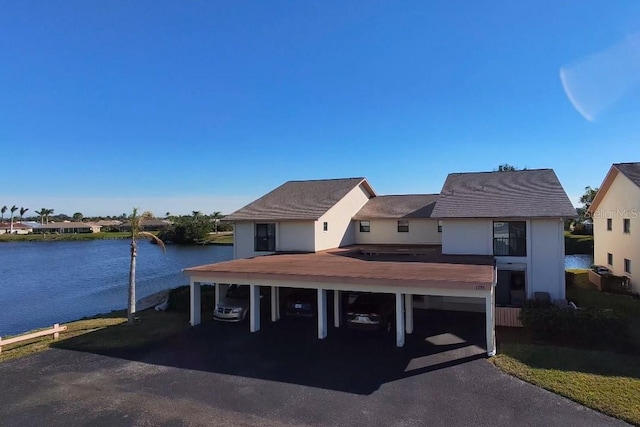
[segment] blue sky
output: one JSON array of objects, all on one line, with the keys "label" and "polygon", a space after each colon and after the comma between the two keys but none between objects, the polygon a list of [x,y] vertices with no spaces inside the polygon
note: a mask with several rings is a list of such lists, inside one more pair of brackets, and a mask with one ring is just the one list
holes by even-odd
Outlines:
[{"label": "blue sky", "polygon": [[56,212],[112,215],[129,212],[134,205],[160,214],[218,210],[228,213],[288,180],[366,176],[380,194],[439,192],[448,172],[492,170],[502,163],[531,168],[552,167],[574,201],[586,185],[598,186],[612,162],[640,161],[640,86],[635,73],[640,67],[640,1],[541,1],[533,2],[367,1],[347,2],[215,1],[3,1],[0,20],[0,205],[55,208]]}]

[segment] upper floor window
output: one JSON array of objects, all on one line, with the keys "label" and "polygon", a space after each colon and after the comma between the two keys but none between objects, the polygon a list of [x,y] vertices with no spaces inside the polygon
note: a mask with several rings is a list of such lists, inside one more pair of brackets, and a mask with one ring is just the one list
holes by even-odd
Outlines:
[{"label": "upper floor window", "polygon": [[613,254],[609,253],[607,253],[607,264],[611,266],[613,265]]},{"label": "upper floor window", "polygon": [[255,252],[274,252],[276,245],[276,230],[275,223],[255,223]]},{"label": "upper floor window", "polygon": [[400,232],[409,232],[409,221],[407,220],[398,220],[397,225],[397,231]]},{"label": "upper floor window", "polygon": [[323,231],[326,231],[324,232],[328,231],[328,222],[323,222]]},{"label": "upper floor window", "polygon": [[623,232],[628,234],[629,232],[630,234],[630,220],[629,218],[625,218],[624,220],[623,218]]},{"label": "upper floor window", "polygon": [[370,221],[360,221],[359,224],[359,231],[362,232],[370,232]]},{"label": "upper floor window", "polygon": [[437,230],[440,234],[442,232],[442,228],[443,224],[442,225],[442,220],[438,220],[437,223]]},{"label": "upper floor window", "polygon": [[501,256],[526,256],[527,252],[526,245],[526,221],[496,222],[493,223],[493,235],[494,255]]},{"label": "upper floor window", "polygon": [[627,274],[631,274],[631,260],[627,259],[624,259],[624,272]]},{"label": "upper floor window", "polygon": [[612,231],[612,220],[613,219],[609,218],[607,220],[607,231]]}]

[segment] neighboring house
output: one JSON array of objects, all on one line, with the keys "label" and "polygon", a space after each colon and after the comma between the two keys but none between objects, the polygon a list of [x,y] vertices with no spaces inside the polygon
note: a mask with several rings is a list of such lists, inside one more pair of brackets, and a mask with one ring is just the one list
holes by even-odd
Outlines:
[{"label": "neighboring house", "polygon": [[629,277],[633,292],[640,292],[640,240],[638,236],[640,232],[640,170],[640,162],[634,163],[620,163],[612,165],[597,193],[588,211],[593,221],[594,247],[594,264],[606,266],[616,275]]},{"label": "neighboring house", "polygon": [[200,323],[200,283],[216,283],[216,299],[229,283],[251,285],[250,330],[257,331],[260,327],[260,287],[271,287],[271,320],[279,319],[279,288],[286,287],[315,289],[318,296],[318,338],[324,338],[327,333],[327,291],[333,296],[334,326],[341,326],[342,292],[378,292],[396,295],[396,341],[398,346],[404,345],[404,334],[413,332],[413,308],[432,308],[484,312],[488,354],[495,354],[494,326],[496,305],[516,306],[539,293],[546,293],[554,300],[565,299],[563,220],[575,217],[575,210],[553,171],[543,170],[450,174],[440,194],[378,196],[365,178],[304,181],[290,181],[225,218],[235,224],[233,261],[185,269],[191,281],[191,324]]},{"label": "neighboring house", "polygon": [[[13,234],[28,234],[32,232],[32,227],[27,224],[17,222],[13,222]],[[11,225],[9,221],[5,223],[0,223],[0,234],[7,234],[11,233]]]},{"label": "neighboring house", "polygon": [[[142,219],[140,223],[141,230],[148,231],[160,231],[166,229],[171,223],[170,221],[158,219]],[[121,224],[117,227],[121,231],[131,231],[131,225],[130,221]]]},{"label": "neighboring house", "polygon": [[66,221],[39,225],[33,228],[33,233],[56,233],[63,234],[86,233],[96,233],[101,231],[101,227],[93,223],[86,222],[79,222]]}]

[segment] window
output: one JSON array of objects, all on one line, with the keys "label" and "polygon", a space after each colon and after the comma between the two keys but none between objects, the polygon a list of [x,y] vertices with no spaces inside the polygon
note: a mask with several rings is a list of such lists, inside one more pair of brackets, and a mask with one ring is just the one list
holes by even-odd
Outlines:
[{"label": "window", "polygon": [[623,232],[629,234],[630,232],[630,219],[626,218],[627,219],[623,219]]},{"label": "window", "polygon": [[442,220],[438,220],[437,225],[437,230],[440,234],[442,231]]},{"label": "window", "polygon": [[397,225],[397,231],[400,232],[409,232],[409,221],[407,220],[398,220]]},{"label": "window", "polygon": [[526,256],[527,252],[526,247],[526,222],[522,221],[514,221],[510,222],[494,222],[493,227],[494,255],[501,256]]},{"label": "window", "polygon": [[627,274],[631,274],[631,261],[628,259],[624,259],[624,272]]},{"label": "window", "polygon": [[359,224],[359,228],[360,232],[370,232],[370,221],[360,221]]},{"label": "window", "polygon": [[611,266],[613,265],[613,255],[611,253],[607,253],[607,264]]},{"label": "window", "polygon": [[323,231],[326,231],[324,232],[328,231],[328,222],[323,222]]},{"label": "window", "polygon": [[607,231],[612,231],[612,220],[613,219],[609,218],[607,220]]},{"label": "window", "polygon": [[255,223],[255,252],[274,252],[275,250],[276,230],[275,223]]}]

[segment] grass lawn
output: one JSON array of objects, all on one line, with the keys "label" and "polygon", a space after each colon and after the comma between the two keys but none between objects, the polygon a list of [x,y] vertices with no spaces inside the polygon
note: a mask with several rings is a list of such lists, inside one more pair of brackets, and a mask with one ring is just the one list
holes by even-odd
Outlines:
[{"label": "grass lawn", "polygon": [[594,251],[593,235],[574,235],[568,231],[564,231],[565,239],[565,255],[586,254],[593,255]]},{"label": "grass lawn", "polygon": [[233,233],[222,233],[222,232],[218,234],[211,234],[205,239],[205,243],[214,244],[233,244]]},{"label": "grass lawn", "polygon": [[158,312],[154,310],[148,310],[136,313],[140,321],[133,325],[126,325],[126,309],[110,313],[66,323],[67,331],[60,333],[60,338],[55,342],[51,336],[38,338],[24,342],[3,346],[0,356],[0,361],[23,356],[53,347],[101,353],[106,353],[123,349],[134,351],[138,348],[161,341],[188,328],[188,314],[179,312]]},{"label": "grass lawn", "polygon": [[[514,328],[502,328],[497,331],[498,347],[498,355],[491,359],[496,366],[510,374],[571,399],[584,405],[640,426],[640,354],[623,354],[611,352],[546,345],[532,341],[521,331]],[[632,332],[631,341],[640,347],[640,301],[627,296],[603,293],[588,282],[588,270],[571,270],[575,275],[574,285],[567,288],[567,298],[576,302],[578,306],[606,308],[626,314],[632,321]]]}]

